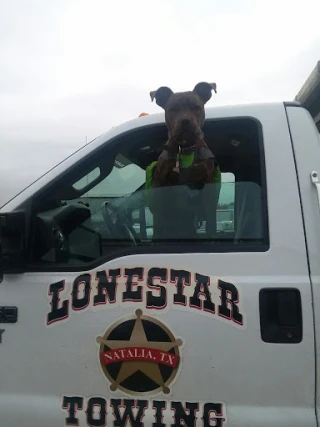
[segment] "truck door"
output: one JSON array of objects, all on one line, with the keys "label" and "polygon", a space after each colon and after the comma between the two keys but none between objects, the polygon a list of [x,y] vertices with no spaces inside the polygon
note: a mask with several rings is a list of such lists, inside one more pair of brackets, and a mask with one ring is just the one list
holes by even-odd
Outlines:
[{"label": "truck door", "polygon": [[[31,221],[28,272],[22,275],[6,276],[0,286],[0,300],[3,307],[17,307],[17,323],[4,323],[0,353],[0,411],[2,424],[11,427],[23,424],[36,427],[77,426],[179,426],[316,427],[314,402],[315,372],[312,298],[300,201],[292,147],[284,106],[261,106],[208,110],[204,132],[208,144],[219,162],[221,176],[204,188],[219,196],[218,204],[211,197],[201,197],[202,190],[187,187],[154,189],[146,184],[146,170],[159,155],[159,149],[166,139],[166,129],[163,123],[120,130],[116,137],[102,145],[94,146],[91,153],[80,160],[26,202]],[[152,195],[170,205],[163,222],[174,220],[180,232],[182,223],[188,228],[178,239],[174,231],[155,237],[156,222],[161,221],[151,208],[150,199]],[[208,233],[202,212],[210,202],[216,229]],[[186,222],[187,212],[178,203],[189,197],[194,221]]]}]

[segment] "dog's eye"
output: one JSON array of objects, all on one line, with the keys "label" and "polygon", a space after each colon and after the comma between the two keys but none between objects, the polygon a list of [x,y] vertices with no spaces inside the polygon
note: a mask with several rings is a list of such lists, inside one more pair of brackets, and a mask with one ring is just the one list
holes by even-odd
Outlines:
[{"label": "dog's eye", "polygon": [[200,105],[192,105],[191,108],[193,111],[199,111],[201,109]]}]

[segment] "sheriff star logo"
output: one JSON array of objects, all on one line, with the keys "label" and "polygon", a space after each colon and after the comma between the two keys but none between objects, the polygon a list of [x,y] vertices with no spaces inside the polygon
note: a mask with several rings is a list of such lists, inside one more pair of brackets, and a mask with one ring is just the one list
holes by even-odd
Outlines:
[{"label": "sheriff star logo", "polygon": [[144,315],[139,308],[131,319],[121,320],[111,325],[104,335],[97,338],[97,343],[100,344],[99,355],[102,371],[110,382],[110,391],[121,390],[131,395],[152,394],[161,391],[165,394],[171,393],[169,386],[176,376],[180,365],[180,355],[179,348],[182,344],[182,340],[175,338],[168,328],[156,319]]}]

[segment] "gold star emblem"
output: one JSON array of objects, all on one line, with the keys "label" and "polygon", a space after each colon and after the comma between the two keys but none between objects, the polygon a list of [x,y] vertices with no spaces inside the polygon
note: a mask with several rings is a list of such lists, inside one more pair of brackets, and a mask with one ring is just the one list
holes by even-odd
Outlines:
[{"label": "gold star emblem", "polygon": [[[122,361],[121,367],[115,379],[108,376],[111,383],[110,389],[115,392],[124,380],[128,379],[132,375],[139,371],[155,382],[166,395],[171,392],[167,385],[168,381],[164,381],[159,365],[160,363],[170,367],[176,371],[179,363],[179,352],[178,347],[182,345],[182,339],[175,339],[168,330],[171,341],[149,341],[146,335],[142,320],[151,320],[148,316],[143,316],[142,310],[138,309],[135,313],[136,317],[133,329],[129,340],[108,340],[109,330],[104,337],[99,336],[96,340],[100,345],[100,355],[102,358],[101,363],[107,365],[112,363]],[[105,346],[109,349],[106,353],[104,350]],[[152,319],[154,324],[156,319]],[[161,325],[162,329],[165,327]]]}]

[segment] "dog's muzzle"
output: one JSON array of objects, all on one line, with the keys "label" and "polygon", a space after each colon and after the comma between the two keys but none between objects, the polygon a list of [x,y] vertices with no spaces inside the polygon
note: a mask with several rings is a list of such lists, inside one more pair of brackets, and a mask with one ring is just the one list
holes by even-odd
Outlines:
[{"label": "dog's muzzle", "polygon": [[200,130],[198,131],[193,133],[183,132],[181,134],[172,136],[169,132],[169,137],[174,143],[178,147],[179,147],[182,153],[194,150],[199,143],[199,142],[203,140],[203,136],[204,136],[203,132]]}]

